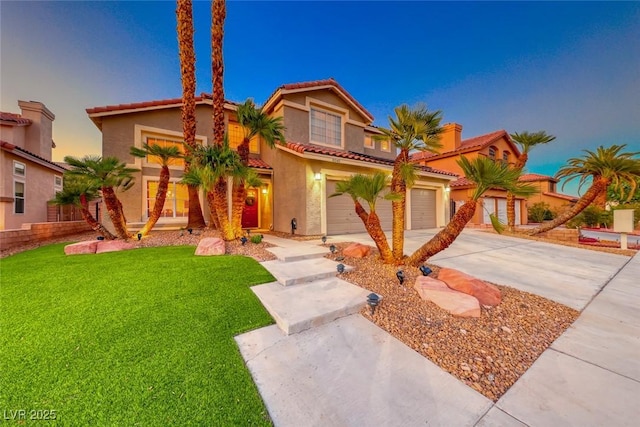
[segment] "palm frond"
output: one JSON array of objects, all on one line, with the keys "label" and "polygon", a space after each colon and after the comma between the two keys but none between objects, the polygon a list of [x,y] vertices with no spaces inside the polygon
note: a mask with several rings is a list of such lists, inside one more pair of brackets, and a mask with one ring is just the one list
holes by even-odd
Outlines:
[{"label": "palm frond", "polygon": [[498,234],[502,234],[504,231],[506,227],[505,226],[499,219],[495,213],[489,213],[490,220],[493,228]]}]

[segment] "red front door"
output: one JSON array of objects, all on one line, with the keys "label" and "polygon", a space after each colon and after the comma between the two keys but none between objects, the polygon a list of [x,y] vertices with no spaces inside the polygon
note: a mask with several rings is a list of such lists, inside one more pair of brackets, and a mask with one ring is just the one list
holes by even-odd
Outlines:
[{"label": "red front door", "polygon": [[247,195],[242,215],[242,228],[257,228],[259,224],[258,220],[259,206],[259,193],[257,189],[252,188],[247,190]]}]

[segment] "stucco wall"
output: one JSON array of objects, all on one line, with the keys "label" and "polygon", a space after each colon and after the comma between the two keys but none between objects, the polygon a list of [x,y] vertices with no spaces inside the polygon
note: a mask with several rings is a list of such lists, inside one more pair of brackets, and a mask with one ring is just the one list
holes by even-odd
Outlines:
[{"label": "stucco wall", "polygon": [[0,231],[0,248],[7,249],[27,243],[42,242],[55,237],[59,237],[91,230],[90,226],[84,221],[70,221],[68,222],[50,222],[30,224],[29,228],[16,230],[10,230]]},{"label": "stucco wall", "polygon": [[308,143],[310,139],[309,118],[309,113],[298,109],[286,106],[284,108],[284,124],[286,128],[285,133],[286,140],[289,142]]}]

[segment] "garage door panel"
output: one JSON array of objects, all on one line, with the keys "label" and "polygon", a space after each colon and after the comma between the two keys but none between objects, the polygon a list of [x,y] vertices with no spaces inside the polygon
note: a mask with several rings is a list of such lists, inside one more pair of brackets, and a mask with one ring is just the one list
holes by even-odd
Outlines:
[{"label": "garage door panel", "polygon": [[420,189],[413,188],[415,189],[411,189],[411,229],[420,229],[435,228],[437,223],[436,218],[436,190]]},{"label": "garage door panel", "polygon": [[[364,233],[366,230],[362,221],[355,212],[353,200],[347,195],[332,197],[327,197],[326,206],[326,212],[327,234],[341,234]],[[386,231],[391,229],[391,223],[392,213],[390,201],[380,199],[376,204],[376,212],[379,216],[382,228]],[[337,181],[328,180],[326,183],[326,194],[329,195],[335,193],[335,186]],[[364,206],[367,211],[369,207],[365,202]]]}]

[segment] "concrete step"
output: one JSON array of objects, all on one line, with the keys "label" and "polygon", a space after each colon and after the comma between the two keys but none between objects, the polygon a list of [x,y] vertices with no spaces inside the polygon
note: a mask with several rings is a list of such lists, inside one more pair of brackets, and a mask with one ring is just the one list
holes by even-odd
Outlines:
[{"label": "concrete step", "polygon": [[330,278],[316,281],[303,285],[283,287],[277,282],[273,282],[255,286],[251,288],[275,320],[279,328],[287,335],[293,334],[331,322],[336,319],[358,312],[366,303],[366,299],[369,291],[337,278]]},{"label": "concrete step", "polygon": [[[261,263],[277,280],[282,286],[289,286],[301,283],[311,282],[317,280],[334,277],[338,274],[337,269],[338,262],[333,261],[326,258],[313,258],[311,259],[305,259],[297,261],[286,262],[278,260],[265,261]],[[345,271],[352,271],[353,267],[345,265]]]},{"label": "concrete step", "polygon": [[306,246],[301,245],[295,248],[277,247],[267,248],[267,250],[275,255],[280,261],[289,262],[323,257],[330,252],[328,247],[324,247],[312,245]]}]

